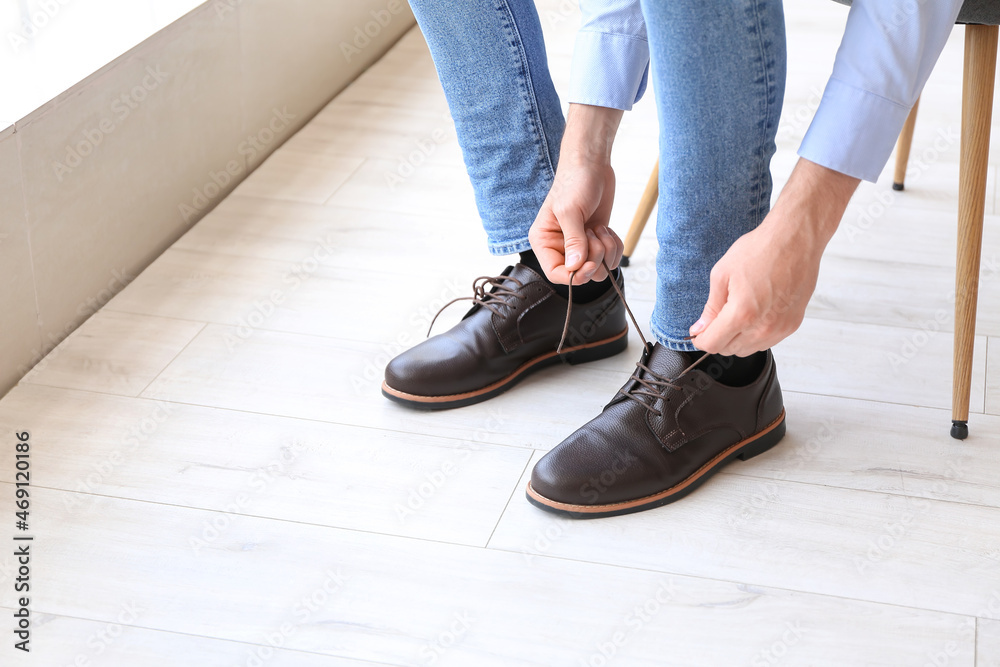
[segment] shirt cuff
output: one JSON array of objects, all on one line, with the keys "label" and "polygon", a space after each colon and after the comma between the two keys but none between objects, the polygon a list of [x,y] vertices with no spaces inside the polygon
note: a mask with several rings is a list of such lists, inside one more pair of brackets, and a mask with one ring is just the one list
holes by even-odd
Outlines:
[{"label": "shirt cuff", "polygon": [[817,111],[798,151],[799,156],[823,166],[856,178],[875,182],[889,158],[909,111],[907,107],[839,80],[830,78]]},{"label": "shirt cuff", "polygon": [[587,31],[581,31],[577,35],[571,69],[570,91],[568,102],[628,110],[641,98],[646,88],[649,59],[649,51],[647,41],[628,35]]}]

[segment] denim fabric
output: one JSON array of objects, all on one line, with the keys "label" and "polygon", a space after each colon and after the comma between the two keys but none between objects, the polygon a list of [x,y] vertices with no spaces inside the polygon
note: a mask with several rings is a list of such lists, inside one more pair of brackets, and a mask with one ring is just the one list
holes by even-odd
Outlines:
[{"label": "denim fabric", "polygon": [[[709,271],[737,238],[755,228],[768,212],[772,185],[769,167],[781,108],[785,77],[784,19],[780,0],[641,0],[650,46],[651,70],[660,126],[660,192],[657,222],[657,298],[651,325],[656,339],[672,349],[694,350],[684,337],[700,315],[709,295]],[[564,121],[548,70],[537,12],[531,0],[470,0],[460,3],[411,0],[411,5],[429,45],[445,91],[493,254],[511,254],[528,248],[527,232],[553,180]]]},{"label": "denim fabric", "polygon": [[528,231],[552,184],[565,123],[557,93],[550,77],[539,17],[532,0],[465,0],[458,4],[433,0],[410,0],[410,4],[428,44],[450,108],[488,242],[489,252],[501,256],[529,249]]},{"label": "denim fabric", "polygon": [[784,92],[786,51],[781,0],[641,0],[651,52],[651,72],[660,128],[659,195],[657,217],[657,296],[651,326],[656,340],[673,349],[695,350],[685,338],[708,300],[711,268],[739,237],[757,227],[769,210],[772,185],[770,165]]}]

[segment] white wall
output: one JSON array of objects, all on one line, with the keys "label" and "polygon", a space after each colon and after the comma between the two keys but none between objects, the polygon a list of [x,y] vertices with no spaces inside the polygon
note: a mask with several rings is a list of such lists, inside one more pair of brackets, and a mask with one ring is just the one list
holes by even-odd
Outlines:
[{"label": "white wall", "polygon": [[414,23],[411,12],[402,0],[212,0],[186,15],[0,134],[0,396],[44,355],[131,280],[345,86],[373,62]]}]

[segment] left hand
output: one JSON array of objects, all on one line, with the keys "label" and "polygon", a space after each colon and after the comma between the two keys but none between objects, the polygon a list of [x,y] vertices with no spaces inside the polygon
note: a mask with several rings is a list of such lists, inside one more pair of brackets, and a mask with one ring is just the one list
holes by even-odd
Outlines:
[{"label": "left hand", "polygon": [[710,294],[702,315],[690,330],[693,344],[700,349],[714,354],[746,356],[773,346],[795,331],[801,324],[810,298],[816,286],[822,253],[836,229],[859,180],[801,159],[773,209],[758,228],[739,238],[716,264],[711,273]]},{"label": "left hand", "polygon": [[571,275],[576,271],[572,284],[579,285],[591,280],[603,281],[608,275],[602,263],[607,263],[609,269],[613,269],[619,264],[624,246],[617,234],[608,226],[614,198],[615,178],[610,164],[578,164],[568,158],[560,160],[553,185],[529,231],[530,243],[547,278],[554,283],[569,284]]},{"label": "left hand", "polygon": [[603,264],[612,270],[619,264],[624,246],[621,240],[608,226],[615,194],[615,176],[610,160],[615,135],[623,114],[619,109],[571,103],[567,116],[558,165],[553,184],[538,213],[528,235],[531,246],[547,278],[554,283],[580,285],[591,280],[602,281],[609,275]]}]

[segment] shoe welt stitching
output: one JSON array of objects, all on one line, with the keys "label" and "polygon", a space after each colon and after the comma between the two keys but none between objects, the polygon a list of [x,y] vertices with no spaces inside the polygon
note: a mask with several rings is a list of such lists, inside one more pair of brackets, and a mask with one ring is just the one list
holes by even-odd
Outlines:
[{"label": "shoe welt stitching", "polygon": [[786,416],[783,408],[778,417],[764,429],[752,436],[734,444],[707,462],[692,474],[666,490],[633,500],[601,505],[576,505],[552,500],[541,495],[531,487],[529,481],[529,489],[533,496],[542,501],[548,501],[543,504],[558,509],[569,508],[580,513],[594,513],[638,506],[650,501],[667,497],[683,489],[690,483],[700,478],[710,470],[716,467],[732,454],[747,446],[760,437],[774,429]]},{"label": "shoe welt stitching", "polygon": [[565,349],[559,353],[552,351],[531,359],[523,364],[511,374],[485,387],[467,392],[449,395],[427,396],[407,393],[392,387],[383,381],[382,386],[394,395],[418,402],[431,403],[476,396],[502,386],[540,362],[555,356],[561,356],[574,352],[616,342],[628,333],[628,326],[621,332],[608,338],[574,347]]}]

